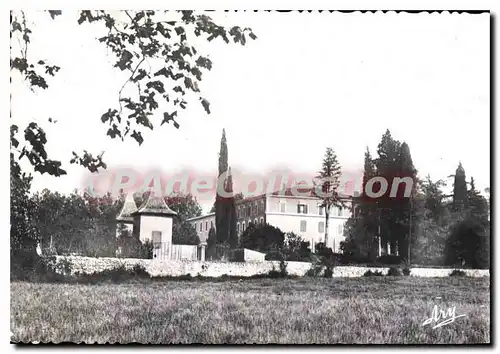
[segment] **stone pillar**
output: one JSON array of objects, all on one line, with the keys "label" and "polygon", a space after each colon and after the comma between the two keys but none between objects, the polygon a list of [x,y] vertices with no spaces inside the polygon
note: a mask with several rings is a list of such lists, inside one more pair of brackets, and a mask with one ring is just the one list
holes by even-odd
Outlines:
[{"label": "stone pillar", "polygon": [[200,259],[201,261],[205,261],[205,252],[207,244],[206,242],[201,242],[199,246],[200,248]]},{"label": "stone pillar", "polygon": [[382,248],[381,243],[381,237],[378,237],[378,257],[382,256],[381,255]]}]

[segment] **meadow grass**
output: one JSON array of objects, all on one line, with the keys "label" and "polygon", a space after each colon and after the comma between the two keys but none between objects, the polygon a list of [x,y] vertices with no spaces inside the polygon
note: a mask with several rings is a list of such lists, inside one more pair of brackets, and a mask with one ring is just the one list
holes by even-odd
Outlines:
[{"label": "meadow grass", "polygon": [[[43,342],[128,343],[204,343],[211,344],[234,343],[289,343],[430,344],[490,343],[490,278],[449,277],[445,278],[381,277],[349,278],[255,279],[251,280],[214,282],[206,281],[135,281],[119,284],[105,283],[88,285],[11,282],[11,329],[13,342],[39,341]],[[456,315],[467,314],[452,323],[433,330],[431,325],[422,326],[423,321],[430,317],[434,304],[443,309],[456,306]]]}]

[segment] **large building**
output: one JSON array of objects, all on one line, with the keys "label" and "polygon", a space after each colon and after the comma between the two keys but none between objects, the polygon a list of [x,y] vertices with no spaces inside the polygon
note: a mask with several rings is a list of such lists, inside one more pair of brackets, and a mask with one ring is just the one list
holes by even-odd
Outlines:
[{"label": "large building", "polygon": [[[314,251],[314,245],[319,242],[325,242],[325,210],[320,206],[321,200],[313,195],[313,191],[298,190],[302,196],[296,196],[289,190],[245,198],[235,202],[237,218],[236,230],[239,237],[250,223],[268,223],[280,229],[284,232],[293,232],[299,235],[306,241],[310,242],[312,250]],[[346,204],[345,208],[332,207],[330,211],[329,224],[329,241],[327,246],[332,248],[333,252],[340,252],[340,244],[344,239],[344,226],[350,215],[351,197],[342,195],[341,197]],[[211,226],[215,226],[215,214],[211,213],[204,216],[189,219],[197,231],[201,241],[205,241]]]}]

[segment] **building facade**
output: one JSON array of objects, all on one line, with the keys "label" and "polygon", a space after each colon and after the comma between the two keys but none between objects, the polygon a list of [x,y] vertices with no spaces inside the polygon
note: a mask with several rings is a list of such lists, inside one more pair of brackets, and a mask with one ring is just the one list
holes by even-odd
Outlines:
[{"label": "building facade", "polygon": [[201,242],[207,242],[209,232],[211,227],[215,228],[215,213],[211,213],[197,217],[191,218],[187,220],[192,224],[196,231]]},{"label": "building facade", "polygon": [[[301,196],[296,196],[289,190],[242,199],[235,202],[237,219],[236,230],[239,237],[246,229],[250,223],[257,224],[267,223],[279,228],[284,232],[293,232],[301,236],[304,240],[310,242],[312,252],[317,242],[325,242],[325,209],[320,207],[321,201],[311,193],[303,192]],[[332,248],[333,252],[340,252],[340,242],[345,241],[344,226],[350,215],[351,198],[347,196],[341,196],[346,204],[345,208],[332,207],[330,211],[329,224],[329,241],[327,246]],[[201,241],[206,240],[211,223],[215,226],[215,214],[211,213],[200,217],[189,219],[195,228]]]}]

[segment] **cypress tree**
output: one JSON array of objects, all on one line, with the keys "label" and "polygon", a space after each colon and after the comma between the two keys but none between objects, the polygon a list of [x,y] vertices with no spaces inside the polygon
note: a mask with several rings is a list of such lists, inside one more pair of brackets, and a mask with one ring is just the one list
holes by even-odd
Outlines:
[{"label": "cypress tree", "polygon": [[[377,176],[382,177],[387,181],[390,187],[394,178],[400,172],[399,161],[400,142],[393,139],[388,128],[382,137],[377,149],[378,157],[375,161],[377,172]],[[376,203],[378,218],[378,223],[380,227],[381,235],[381,242],[383,245],[389,243],[394,246],[397,240],[398,209],[399,205],[395,201],[388,198],[390,191],[389,189],[385,195],[377,199]]]},{"label": "cypress tree", "polygon": [[233,193],[233,186],[231,170],[229,166],[227,179],[226,184],[226,190],[231,196],[227,202],[228,227],[228,239],[230,248],[233,249],[237,247],[238,243],[238,236],[236,232],[236,223],[237,215],[236,217],[235,199]]},{"label": "cypress tree", "polygon": [[[399,251],[399,255],[408,261],[408,246],[414,241],[415,229],[415,205],[416,176],[417,172],[413,164],[409,147],[404,141],[399,147],[398,166],[398,177],[403,178],[409,177],[413,182],[410,197],[405,197],[404,194],[406,187],[406,185],[402,183],[399,187],[396,197],[393,203],[399,206],[396,210],[398,222],[398,226],[397,239]],[[411,218],[413,222],[409,222]]]},{"label": "cypress tree", "polygon": [[466,179],[466,175],[463,167],[460,161],[454,176],[453,201],[452,207],[454,211],[458,212],[462,211],[468,207],[468,196]]},{"label": "cypress tree", "polygon": [[[217,242],[218,244],[227,243],[229,242],[231,214],[231,204],[234,200],[233,196],[228,197],[222,196],[217,192],[215,202],[216,235]],[[218,189],[220,184],[221,185],[225,193],[228,193],[228,176],[222,174],[228,173],[228,150],[225,129],[223,129],[220,147],[218,166]],[[231,191],[232,189],[232,181],[231,183]]]}]

